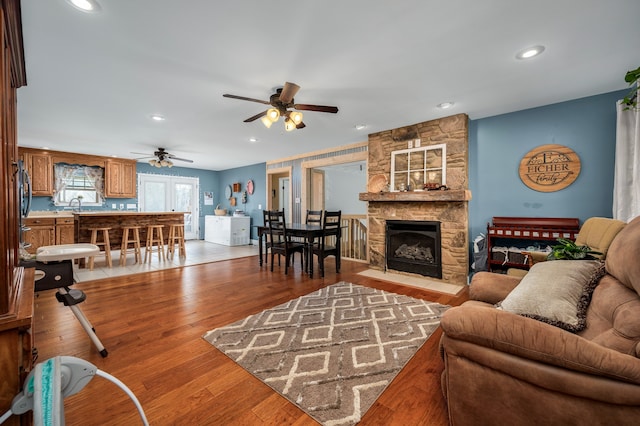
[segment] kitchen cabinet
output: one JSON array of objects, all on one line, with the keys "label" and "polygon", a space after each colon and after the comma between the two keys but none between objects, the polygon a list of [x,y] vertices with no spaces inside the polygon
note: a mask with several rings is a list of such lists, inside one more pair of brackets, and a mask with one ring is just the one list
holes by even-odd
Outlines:
[{"label": "kitchen cabinet", "polygon": [[27,218],[22,220],[25,227],[30,228],[24,234],[24,242],[31,245],[25,250],[34,255],[38,247],[53,245],[55,244],[55,218],[51,217],[42,218]]},{"label": "kitchen cabinet", "polygon": [[25,227],[29,228],[24,234],[24,242],[31,245],[26,250],[33,255],[39,247],[50,245],[71,244],[75,243],[74,216],[54,217],[48,216],[46,217],[35,217],[22,219]]},{"label": "kitchen cabinet", "polygon": [[74,217],[60,217],[55,219],[55,245],[66,244],[74,244]]},{"label": "kitchen cabinet", "polygon": [[230,246],[248,245],[250,241],[250,217],[226,216],[205,215],[205,241]]},{"label": "kitchen cabinet", "polygon": [[112,159],[107,159],[105,166],[105,196],[109,198],[136,198],[136,160]]},{"label": "kitchen cabinet", "polygon": [[30,176],[31,180],[32,196],[52,196],[54,187],[53,168],[52,157],[47,151],[23,149],[21,151],[25,167]]}]

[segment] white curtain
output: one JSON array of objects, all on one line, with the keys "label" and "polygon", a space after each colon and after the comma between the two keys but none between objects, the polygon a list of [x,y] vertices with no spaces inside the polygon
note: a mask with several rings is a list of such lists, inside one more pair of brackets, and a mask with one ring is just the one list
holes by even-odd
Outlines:
[{"label": "white curtain", "polygon": [[617,107],[616,148],[615,159],[615,170],[613,204],[613,218],[626,222],[640,215],[640,108],[632,108],[625,110],[625,106],[619,100]]}]

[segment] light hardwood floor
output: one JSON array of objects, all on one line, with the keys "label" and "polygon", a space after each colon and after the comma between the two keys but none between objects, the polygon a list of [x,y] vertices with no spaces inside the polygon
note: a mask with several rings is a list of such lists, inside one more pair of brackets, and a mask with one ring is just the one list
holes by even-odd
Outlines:
[{"label": "light hardwood floor", "polygon": [[[257,256],[79,283],[73,286],[87,293],[87,301],[79,305],[95,328],[99,337],[110,353],[105,359],[100,356],[69,308],[57,302],[53,290],[40,292],[36,299],[34,339],[40,362],[59,354],[81,357],[124,382],[138,397],[151,425],[312,425],[317,423],[295,406],[233,362],[201,338],[205,332],[339,281],[346,281],[451,305],[458,305],[468,298],[466,289],[454,296],[394,284],[358,275],[368,265],[344,260],[341,273],[336,275],[333,258],[327,258],[325,278],[310,278],[302,273],[297,258],[294,269],[286,276],[276,263],[273,274],[266,265],[259,268]],[[439,328],[386,390],[362,420],[361,425],[446,425],[448,421],[445,402],[440,389],[440,376],[444,366],[437,349],[441,332]],[[107,380],[96,376],[80,393],[64,400],[67,425],[140,425],[136,409],[124,392]]]}]

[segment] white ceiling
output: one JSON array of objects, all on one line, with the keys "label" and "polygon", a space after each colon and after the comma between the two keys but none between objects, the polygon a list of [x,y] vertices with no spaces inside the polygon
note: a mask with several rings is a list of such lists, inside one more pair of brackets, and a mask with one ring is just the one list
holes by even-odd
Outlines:
[{"label": "white ceiling", "polygon": [[[66,0],[22,0],[22,12],[28,86],[18,90],[19,145],[92,154],[136,158],[131,152],[152,152],[160,146],[179,157],[194,159],[194,164],[175,163],[202,169],[223,170],[367,140],[367,134],[463,112],[475,119],[627,88],[623,74],[640,66],[640,1],[636,0],[393,0],[272,0],[268,1],[156,0],[100,0],[101,13],[84,13],[70,6]],[[305,129],[285,133],[281,120],[268,130],[258,121],[243,124],[243,120],[264,110],[265,105],[221,97],[225,93],[266,100],[286,80],[302,86],[294,100],[299,103],[339,106],[339,113],[304,112]],[[517,51],[535,44],[547,47],[543,55],[527,61],[514,59]],[[456,103],[452,109],[441,111],[435,105],[449,100]],[[166,116],[166,121],[157,124],[148,117],[155,112]],[[355,130],[355,124],[366,124],[365,130]]]}]

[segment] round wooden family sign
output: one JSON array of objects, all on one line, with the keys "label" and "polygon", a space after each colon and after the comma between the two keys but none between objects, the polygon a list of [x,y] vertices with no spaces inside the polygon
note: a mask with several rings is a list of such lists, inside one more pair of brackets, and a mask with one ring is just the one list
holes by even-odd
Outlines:
[{"label": "round wooden family sign", "polygon": [[542,192],[554,192],[565,188],[573,183],[577,178],[581,169],[581,164],[578,155],[568,147],[556,144],[549,144],[537,147],[526,154],[521,160],[519,170],[519,176],[525,185],[534,190]]}]

